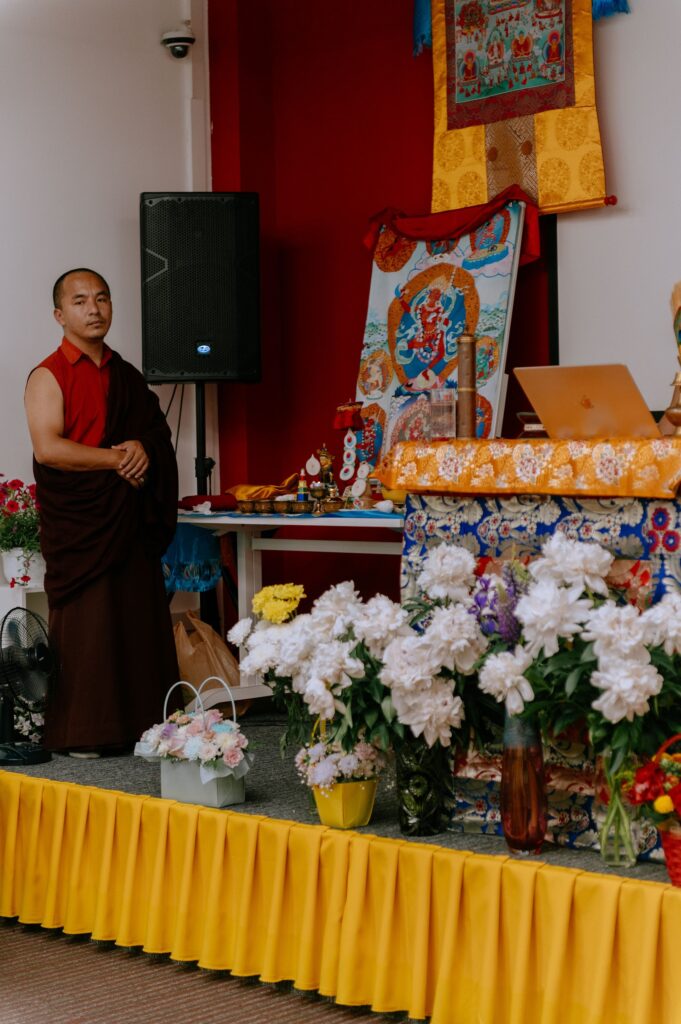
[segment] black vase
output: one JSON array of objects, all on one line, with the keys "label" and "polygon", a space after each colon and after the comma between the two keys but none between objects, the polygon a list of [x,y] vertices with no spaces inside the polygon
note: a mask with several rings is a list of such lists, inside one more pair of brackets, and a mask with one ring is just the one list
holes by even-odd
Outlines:
[{"label": "black vase", "polygon": [[395,746],[397,791],[399,804],[399,826],[403,834],[413,836],[427,836],[439,834],[448,828],[454,799],[451,749],[437,743],[430,748],[422,738],[408,737]]}]

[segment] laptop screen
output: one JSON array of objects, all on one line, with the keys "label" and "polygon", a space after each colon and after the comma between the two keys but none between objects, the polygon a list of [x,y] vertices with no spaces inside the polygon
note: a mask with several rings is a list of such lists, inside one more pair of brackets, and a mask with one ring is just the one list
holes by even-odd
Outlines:
[{"label": "laptop screen", "polygon": [[577,439],[624,437],[659,437],[660,431],[628,368],[622,363],[586,366],[560,366],[518,367],[513,371],[550,438]]}]

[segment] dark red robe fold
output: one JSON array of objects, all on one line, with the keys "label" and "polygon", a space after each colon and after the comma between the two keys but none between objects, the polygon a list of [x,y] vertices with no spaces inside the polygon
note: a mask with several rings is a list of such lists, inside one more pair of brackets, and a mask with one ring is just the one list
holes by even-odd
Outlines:
[{"label": "dark red robe fold", "polygon": [[150,460],[146,486],[138,491],[112,471],[71,472],[33,463],[41,518],[41,544],[47,567],[45,583],[50,609],[50,638],[57,652],[60,669],[46,712],[45,745],[51,749],[102,747],[131,743],[161,715],[164,692],[178,677],[171,623],[162,579],[160,558],[174,535],[177,510],[177,470],[170,432],[155,395],[148,388],[141,374],[114,352],[111,362],[106,431],[101,448],[135,439],[143,444]]}]

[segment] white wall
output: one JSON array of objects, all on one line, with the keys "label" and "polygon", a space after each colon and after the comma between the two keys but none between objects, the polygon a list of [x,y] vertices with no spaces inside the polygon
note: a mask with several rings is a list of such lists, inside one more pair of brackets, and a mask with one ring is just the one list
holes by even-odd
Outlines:
[{"label": "white wall", "polygon": [[[138,204],[140,191],[182,191],[210,189],[205,0],[0,0],[0,309],[3,315],[0,330],[0,472],[32,479],[30,444],[24,422],[22,390],[28,371],[58,345],[61,335],[52,315],[51,288],[56,277],[71,266],[91,266],[105,275],[112,289],[114,317],[108,343],[136,365],[141,366],[140,283]],[[179,451],[182,492],[193,492],[193,390],[187,386]],[[197,42],[188,60],[174,60],[160,44],[162,32],[178,28],[190,17]],[[165,407],[169,387],[158,389]]]},{"label": "white wall", "polygon": [[632,14],[615,16],[595,24],[596,89],[605,154],[607,190],[619,197],[618,206],[558,217],[558,245],[560,329],[560,363],[573,365],[620,361],[628,364],[651,409],[665,409],[671,398],[670,384],[677,366],[669,298],[673,284],[681,278],[681,132],[679,128],[679,99],[681,95],[681,62],[678,55],[678,41],[681,36],[681,0],[630,0]]}]

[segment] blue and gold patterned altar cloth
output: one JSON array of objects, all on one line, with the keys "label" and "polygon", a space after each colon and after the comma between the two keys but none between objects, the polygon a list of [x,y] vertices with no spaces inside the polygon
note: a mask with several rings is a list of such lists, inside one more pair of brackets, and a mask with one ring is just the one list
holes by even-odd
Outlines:
[{"label": "blue and gold patterned altar cloth", "polygon": [[533,439],[529,440],[494,439],[488,440],[405,441],[394,445],[377,468],[376,474],[386,487],[415,493],[462,494],[523,494],[592,497],[674,498],[681,479],[681,437],[660,437],[655,439],[625,438],[582,440]]},{"label": "blue and gold patterned altar cloth", "polygon": [[651,595],[655,601],[666,591],[681,587],[681,506],[678,502],[643,498],[571,498],[556,496],[525,495],[460,497],[409,494],[405,511],[401,580],[403,596],[415,594],[415,581],[430,546],[439,543],[455,543],[467,548],[477,557],[531,556],[537,554],[543,541],[558,529],[572,539],[597,541],[619,559],[647,561],[652,580]]}]

